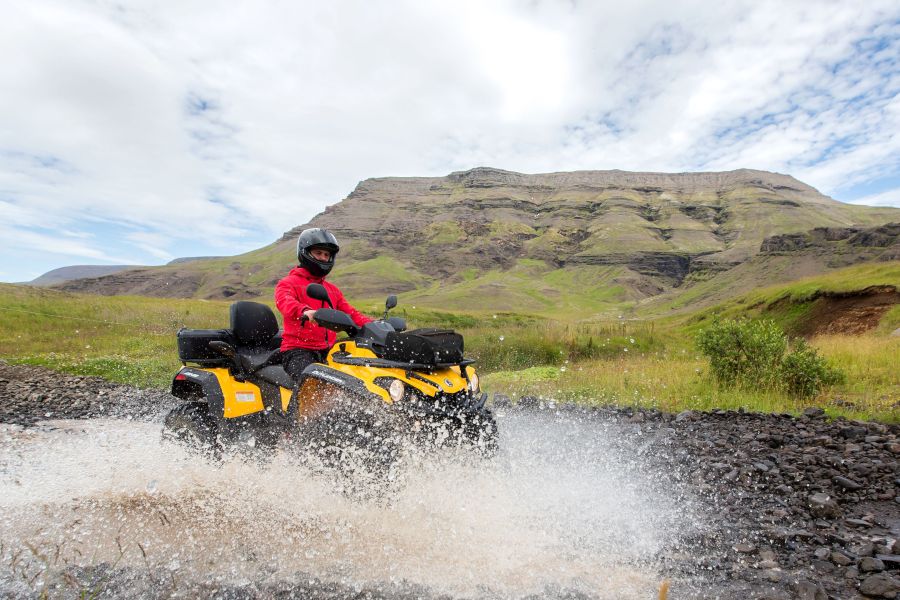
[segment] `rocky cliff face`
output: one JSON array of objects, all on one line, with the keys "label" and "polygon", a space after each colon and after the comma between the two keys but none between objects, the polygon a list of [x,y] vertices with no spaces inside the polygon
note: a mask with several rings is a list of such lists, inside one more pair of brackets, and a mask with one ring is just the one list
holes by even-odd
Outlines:
[{"label": "rocky cliff face", "polygon": [[[756,254],[762,241],[773,233],[808,229],[811,222],[825,227],[841,228],[884,218],[878,210],[868,211],[836,202],[790,176],[749,170],[715,173],[631,173],[619,171],[598,171],[528,175],[480,167],[440,178],[388,178],[363,181],[348,198],[315,218],[309,225],[330,228],[341,238],[352,241],[356,258],[386,252],[405,258],[424,273],[441,277],[456,273],[474,262],[484,268],[509,269],[519,258],[541,260],[562,268],[572,265],[618,265],[645,276],[658,278],[669,285],[678,285],[690,271],[726,269]],[[282,240],[293,239],[303,226],[287,232]]]},{"label": "rocky cliff face", "polygon": [[[343,245],[336,277],[352,296],[373,295],[379,290],[414,291],[436,285],[465,287],[471,295],[489,292],[477,283],[491,273],[493,294],[502,293],[513,273],[523,291],[525,276],[535,279],[536,293],[549,297],[580,293],[569,284],[619,286],[621,299],[637,299],[682,285],[688,275],[709,277],[738,265],[757,254],[765,239],[818,227],[835,231],[900,220],[900,210],[849,206],[835,201],[790,176],[751,170],[710,173],[634,173],[619,171],[589,171],[530,175],[488,168],[479,168],[434,178],[379,178],[362,181],[349,196],[306,223],[289,231],[274,245],[249,255],[228,258],[228,283],[232,295],[243,296],[270,284],[293,263],[293,241],[300,230],[313,225],[333,230]],[[225,284],[216,285],[215,261],[203,261],[202,282],[190,277],[194,263],[178,264],[178,280],[191,279],[195,286],[157,286],[156,291],[168,296],[167,289],[194,287],[193,295],[222,298]],[[103,278],[79,289],[111,293]],[[128,293],[128,275],[117,277],[115,293]],[[233,262],[247,265],[247,277],[236,277]],[[142,271],[140,292],[152,293],[145,278],[153,271]],[[560,271],[573,274],[564,284]]]},{"label": "rocky cliff face", "polygon": [[760,246],[760,254],[767,255],[814,253],[821,257],[828,256],[830,263],[836,266],[843,266],[866,261],[881,261],[900,260],[900,223],[890,223],[870,228],[854,227],[839,228],[833,227],[821,227],[805,232],[776,235],[766,238]]}]

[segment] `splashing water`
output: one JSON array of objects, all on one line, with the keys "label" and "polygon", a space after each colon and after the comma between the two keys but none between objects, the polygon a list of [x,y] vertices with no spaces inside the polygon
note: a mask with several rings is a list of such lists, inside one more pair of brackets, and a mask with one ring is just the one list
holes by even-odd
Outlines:
[{"label": "splashing water", "polygon": [[447,450],[406,458],[398,481],[376,487],[362,496],[348,492],[346,478],[326,469],[313,468],[285,451],[264,462],[234,458],[213,465],[175,446],[161,443],[159,424],[116,420],[60,421],[29,430],[0,429],[0,589],[21,597],[43,592],[65,596],[100,586],[114,596],[162,595],[164,589],[209,593],[223,586],[311,586],[315,590],[333,584],[356,590],[377,586],[387,598],[391,590],[414,585],[418,595],[515,598],[533,594],[565,595],[559,590],[599,598],[652,598],[662,578],[658,557],[693,520],[690,504],[666,476],[642,461],[638,446],[612,424],[537,413],[501,417],[501,453],[491,461]]}]

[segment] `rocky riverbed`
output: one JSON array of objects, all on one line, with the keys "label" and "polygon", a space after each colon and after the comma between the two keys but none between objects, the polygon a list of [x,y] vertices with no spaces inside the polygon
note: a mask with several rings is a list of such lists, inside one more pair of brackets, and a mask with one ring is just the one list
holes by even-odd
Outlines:
[{"label": "rocky riverbed", "polygon": [[[452,556],[471,577],[539,577],[541,568],[568,573],[573,583],[520,594],[478,583],[462,588],[434,586],[416,570],[385,570],[384,584],[353,582],[354,567],[376,578],[382,563],[363,564],[373,552],[427,561],[432,543],[449,544],[460,532],[428,520],[400,546],[357,530],[385,526],[383,513],[356,522],[352,502],[339,515],[316,513],[316,526],[324,532],[316,553],[289,576],[264,568],[265,579],[218,575],[208,581],[175,577],[179,569],[170,562],[149,564],[144,545],[134,565],[105,558],[64,568],[62,581],[77,581],[106,597],[169,597],[174,595],[239,598],[590,597],[649,597],[664,576],[673,582],[669,598],[798,598],[811,600],[900,597],[900,426],[827,419],[814,408],[799,417],[728,412],[665,414],[654,411],[611,408],[581,409],[530,398],[512,407],[499,398],[495,406],[510,449],[504,472],[485,469],[494,483],[480,481],[478,503],[454,506],[455,514],[497,506],[492,518],[476,526],[482,557],[471,563],[457,557],[464,549],[440,556],[443,565]],[[85,431],[102,431],[108,422],[129,421],[143,424],[122,436],[146,435],[156,441],[159,419],[175,400],[159,390],[139,390],[94,378],[65,376],[38,368],[0,364],[0,422],[11,449],[0,463],[0,477],[21,477],[21,466],[33,450],[22,450],[15,437],[49,436],[59,419],[86,419]],[[71,506],[49,496],[5,507],[4,536],[19,530],[17,515],[45,511],[75,536],[106,511],[115,515],[119,533],[145,519],[142,511],[172,523],[186,504],[182,495],[157,493],[155,481],[112,501],[108,492],[90,497],[88,503]],[[6,597],[26,597],[39,589],[15,578],[33,574],[24,567],[29,551],[15,555],[18,540],[6,538],[3,543],[0,584]],[[556,515],[526,535],[510,538],[512,525],[561,508],[572,497],[586,514]],[[591,576],[591,570],[612,565],[630,593],[601,590]],[[181,530],[206,537],[201,548],[234,543],[226,530],[216,537],[187,516]],[[265,527],[239,533],[258,544],[277,544]],[[497,480],[519,464],[528,467],[528,487],[515,479]],[[565,471],[578,462],[614,462],[609,470]],[[360,565],[325,563],[323,557],[339,548]],[[124,466],[111,479],[132,477],[128,453],[117,449]],[[572,460],[562,466],[537,460],[556,451]],[[334,531],[357,541],[349,545],[324,544]],[[547,483],[558,495],[542,494],[541,476],[552,480],[562,470],[569,474]],[[415,515],[388,521],[393,532],[415,521]],[[184,562],[193,558],[186,541],[183,548],[167,548]],[[549,550],[529,558],[528,544],[544,544]],[[63,597],[70,589],[58,581],[49,591]],[[267,476],[264,471],[254,484],[255,503]],[[438,488],[428,500],[440,499],[452,492]],[[321,524],[331,517],[341,526],[333,531]],[[602,438],[603,444],[589,452],[580,449]],[[520,543],[513,555],[498,544]],[[51,486],[60,498],[67,494],[55,480]],[[214,477],[232,480],[235,476],[220,469]],[[358,548],[375,540],[379,544],[363,553]],[[490,526],[507,524],[494,538]],[[543,504],[539,512],[529,513],[528,504]],[[231,489],[223,498],[241,497]],[[480,475],[469,470],[466,481]],[[43,535],[37,526],[28,535]],[[206,494],[217,496],[214,484]]]}]

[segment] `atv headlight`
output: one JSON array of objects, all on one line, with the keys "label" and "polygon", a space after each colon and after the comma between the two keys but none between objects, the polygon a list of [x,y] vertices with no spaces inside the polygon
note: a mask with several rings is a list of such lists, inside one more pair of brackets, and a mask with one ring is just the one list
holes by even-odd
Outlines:
[{"label": "atv headlight", "polygon": [[474,393],[479,390],[479,379],[477,375],[473,371],[469,377],[469,388],[470,392]]},{"label": "atv headlight", "polygon": [[393,402],[397,402],[401,400],[404,394],[405,386],[403,382],[395,379],[396,380],[392,381],[388,388],[389,394]]}]

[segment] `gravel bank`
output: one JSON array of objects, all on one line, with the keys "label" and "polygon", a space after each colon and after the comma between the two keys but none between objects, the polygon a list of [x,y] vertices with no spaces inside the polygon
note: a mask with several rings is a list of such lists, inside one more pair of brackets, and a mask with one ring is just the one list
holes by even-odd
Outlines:
[{"label": "gravel bank", "polygon": [[0,423],[28,425],[47,419],[76,419],[106,417],[128,417],[138,419],[151,419],[169,410],[178,401],[163,390],[142,390],[130,386],[112,383],[98,377],[74,376],[62,374],[44,368],[8,364],[0,359],[0,394],[4,399],[0,407]]}]

